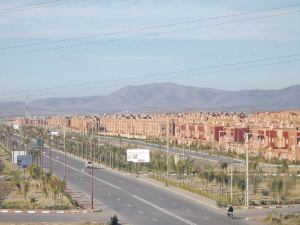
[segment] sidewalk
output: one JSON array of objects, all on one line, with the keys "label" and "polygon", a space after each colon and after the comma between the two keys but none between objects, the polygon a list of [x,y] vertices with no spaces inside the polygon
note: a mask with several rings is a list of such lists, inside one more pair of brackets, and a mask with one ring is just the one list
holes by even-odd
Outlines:
[{"label": "sidewalk", "polygon": [[268,209],[275,208],[273,209],[278,208],[296,208],[300,207],[300,203],[299,205],[277,205],[261,206],[244,206],[246,207],[240,206],[234,207],[234,209]]}]

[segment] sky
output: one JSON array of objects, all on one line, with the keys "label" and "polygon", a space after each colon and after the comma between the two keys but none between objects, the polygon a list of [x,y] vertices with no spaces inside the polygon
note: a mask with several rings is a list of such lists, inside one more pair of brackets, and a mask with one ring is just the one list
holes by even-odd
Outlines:
[{"label": "sky", "polygon": [[255,89],[267,90],[284,88],[300,83],[300,0],[192,0],[188,1],[178,0],[152,0],[147,1],[139,0],[100,1],[96,0],[0,0],[0,101],[26,101],[27,93],[30,100],[55,97],[75,97],[107,95],[125,86],[149,84],[156,82],[170,82],[182,85],[204,88],[209,88],[233,91]]}]

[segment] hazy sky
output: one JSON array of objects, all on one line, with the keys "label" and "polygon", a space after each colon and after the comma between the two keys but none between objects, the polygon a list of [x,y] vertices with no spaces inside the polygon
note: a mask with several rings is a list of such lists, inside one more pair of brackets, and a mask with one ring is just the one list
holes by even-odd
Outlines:
[{"label": "hazy sky", "polygon": [[[130,0],[126,1],[72,0],[53,1],[47,5],[69,2],[73,3],[53,6],[33,5],[36,9],[16,8],[22,6],[48,2],[52,0],[0,0],[0,101],[25,101],[28,92],[30,100],[49,97],[69,97],[105,95],[130,84],[137,85],[158,82],[171,82],[189,86],[227,90],[256,89],[279,89],[300,83],[300,61],[285,63],[280,62],[300,59],[300,55],[286,58],[222,67],[216,66],[300,54],[300,4],[299,0],[197,0],[184,1],[168,0],[144,1]],[[222,18],[218,17],[285,6],[299,4],[296,6]],[[279,64],[240,69],[236,68],[256,66],[270,63],[279,63]],[[53,87],[75,85],[67,88],[55,88]],[[115,34],[117,32],[135,30],[135,31]],[[159,28],[143,29],[142,28],[164,26]],[[94,36],[94,37],[78,39],[78,37]],[[156,74],[164,74],[159,76],[144,76]],[[47,89],[36,91],[29,91],[35,89]],[[5,94],[9,92],[21,92],[12,94]],[[85,83],[96,83],[81,86]],[[197,22],[183,23],[196,20]],[[30,44],[43,43],[38,45]]]}]

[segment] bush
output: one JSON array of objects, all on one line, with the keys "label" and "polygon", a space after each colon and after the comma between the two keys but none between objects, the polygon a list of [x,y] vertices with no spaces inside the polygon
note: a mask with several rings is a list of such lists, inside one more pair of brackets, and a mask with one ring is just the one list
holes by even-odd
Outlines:
[{"label": "bush", "polygon": [[254,201],[250,201],[250,206],[252,206],[259,205],[254,202]]},{"label": "bush", "polygon": [[267,202],[263,200],[260,200],[260,205],[267,205]]},{"label": "bush", "polygon": [[231,203],[227,200],[221,197],[218,197],[216,201],[216,204],[221,208],[225,208],[229,206],[230,204]]},{"label": "bush", "polygon": [[262,195],[265,196],[269,196],[270,192],[267,190],[262,190]]}]

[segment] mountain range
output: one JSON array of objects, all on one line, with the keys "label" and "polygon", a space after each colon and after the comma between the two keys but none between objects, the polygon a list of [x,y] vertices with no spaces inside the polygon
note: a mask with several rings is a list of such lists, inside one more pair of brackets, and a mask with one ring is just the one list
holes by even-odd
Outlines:
[{"label": "mountain range", "polygon": [[[77,97],[71,98],[49,98],[33,100],[29,102],[29,115],[40,115],[45,114],[49,115],[68,114],[91,114],[114,113],[130,112],[131,113],[147,112],[188,111],[208,111],[235,111],[248,109],[251,106],[258,111],[300,110],[300,85],[294,85],[283,89],[275,90],[251,90],[229,91],[205,88],[200,88],[180,85],[172,83],[154,83],[138,86],[128,86],[120,89],[106,96]],[[0,114],[5,115],[25,115],[26,107],[26,102],[12,101],[10,102],[0,102]]]}]

